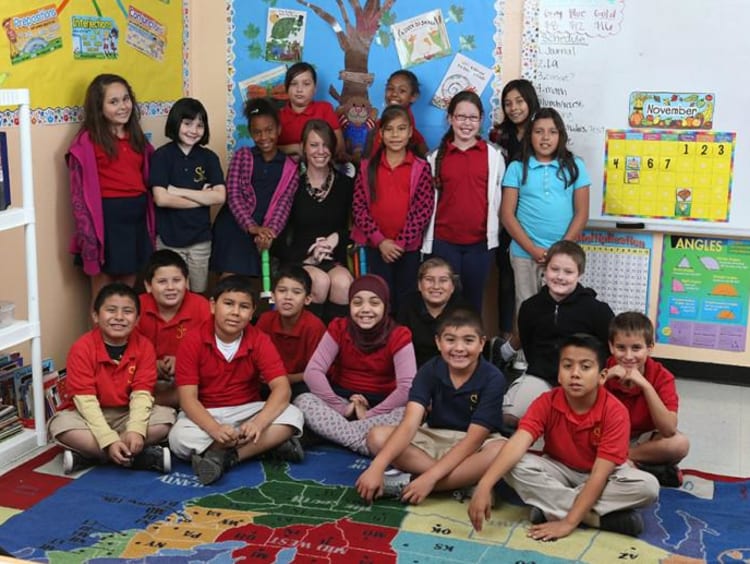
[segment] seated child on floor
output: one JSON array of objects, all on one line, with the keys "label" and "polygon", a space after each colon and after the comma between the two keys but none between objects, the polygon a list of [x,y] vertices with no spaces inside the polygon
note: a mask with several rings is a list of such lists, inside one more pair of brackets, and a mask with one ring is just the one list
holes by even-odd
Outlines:
[{"label": "seated child on floor", "polygon": [[201,295],[188,290],[188,268],[184,259],[175,250],[163,249],[154,252],[150,258],[144,276],[145,293],[139,296],[141,313],[136,330],[153,344],[156,352],[157,378],[154,394],[156,404],[179,407],[176,387],[174,383],[176,353],[179,344],[188,333],[197,330],[203,322],[211,317],[208,300]]},{"label": "seated child on floor", "polygon": [[582,286],[579,282],[584,273],[586,258],[584,250],[576,243],[565,239],[552,244],[546,252],[544,266],[544,286],[537,294],[523,302],[519,310],[518,325],[521,343],[528,363],[527,371],[511,384],[504,398],[503,410],[505,425],[515,427],[534,399],[557,384],[558,377],[557,352],[562,339],[576,333],[585,333],[595,337],[604,344],[608,337],[609,324],[614,315],[608,304],[596,299],[597,294],[593,289]]},{"label": "seated child on floor", "polygon": [[606,388],[626,406],[630,416],[631,425],[629,458],[640,468],[654,474],[663,486],[676,487],[682,484],[677,464],[687,455],[689,448],[688,438],[677,430],[678,420],[678,396],[673,375],[662,364],[650,357],[654,344],[654,328],[649,318],[640,312],[624,312],[616,316],[610,324],[609,337],[609,347],[611,355],[607,363]]},{"label": "seated child on floor", "polygon": [[389,315],[390,301],[388,285],[380,276],[370,274],[355,279],[349,289],[349,316],[332,320],[304,373],[304,379],[310,391],[297,397],[293,403],[304,412],[306,424],[319,436],[363,455],[370,455],[366,442],[368,431],[377,425],[397,425],[402,418],[410,387],[416,371],[416,364],[410,330],[394,322]]},{"label": "seated child on floor", "polygon": [[268,335],[280,354],[286,368],[291,385],[293,398],[308,390],[303,378],[305,369],[326,330],[322,321],[304,307],[311,303],[312,280],[310,274],[301,265],[291,265],[282,268],[278,273],[273,288],[273,294],[275,309],[262,314],[255,326]]},{"label": "seated child on floor", "polygon": [[[502,424],[501,404],[506,382],[501,372],[481,356],[486,338],[480,317],[471,310],[458,309],[449,312],[439,321],[435,338],[440,354],[421,367],[414,379],[403,419],[398,426],[375,427],[368,434],[368,448],[376,457],[355,484],[358,492],[367,503],[382,495],[398,495],[403,502],[419,504],[433,491],[455,490],[475,484],[504,444],[498,432]],[[409,474],[398,476],[383,475],[390,464],[404,472],[417,475],[412,481]]]},{"label": "seated child on floor", "polygon": [[[185,338],[178,351],[176,367],[176,382],[182,410],[169,435],[170,449],[181,459],[191,459],[194,472],[203,485],[215,482],[230,468],[240,462],[276,448],[280,457],[299,462],[304,455],[298,440],[303,428],[303,417],[298,409],[289,405],[290,387],[283,362],[268,336],[250,324],[257,302],[250,278],[233,274],[220,280],[215,287],[211,301],[212,318]],[[265,402],[261,401],[260,386],[262,380],[270,387],[270,394]]]},{"label": "seated child on floor", "polygon": [[63,470],[68,474],[105,461],[136,469],[149,469],[167,473],[171,471],[171,461],[169,449],[157,445],[165,439],[175,419],[175,409],[154,404],[153,390],[157,379],[156,358],[153,347],[149,341],[134,330],[138,321],[139,311],[139,297],[129,285],[112,282],[101,289],[94,300],[92,317],[96,327],[79,338],[72,346],[67,359],[66,399],[64,408],[48,421],[49,435],[66,449],[63,455]]},{"label": "seated child on floor", "polygon": [[[634,508],[652,504],[658,497],[659,485],[655,477],[628,464],[629,420],[627,410],[605,387],[605,352],[602,345],[596,338],[586,334],[575,334],[564,339],[560,346],[558,379],[560,386],[544,393],[533,402],[519,424],[518,430],[505,444],[497,457],[477,485],[468,510],[474,529],[481,531],[484,519],[491,518],[492,488],[502,477],[514,489],[525,503],[531,505],[529,536],[535,540],[550,541],[570,535],[581,522],[605,530],[636,536],[642,532],[644,522]],[[533,442],[544,436],[543,456],[527,453]]]}]

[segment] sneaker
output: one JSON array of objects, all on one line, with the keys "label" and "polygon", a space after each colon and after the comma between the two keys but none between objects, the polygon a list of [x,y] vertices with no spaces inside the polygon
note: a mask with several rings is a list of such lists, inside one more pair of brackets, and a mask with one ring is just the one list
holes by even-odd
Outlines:
[{"label": "sneaker", "polygon": [[151,445],[146,447],[137,455],[132,459],[131,468],[138,470],[152,470],[166,474],[171,473],[171,454],[168,448],[155,445]]},{"label": "sneaker", "polygon": [[85,457],[79,453],[69,449],[63,451],[63,471],[66,476],[90,467],[96,464],[96,461]]},{"label": "sneaker", "polygon": [[383,497],[400,498],[403,490],[410,482],[412,477],[410,473],[406,473],[396,470],[390,470],[385,472],[384,476]]},{"label": "sneaker", "polygon": [[540,524],[544,523],[548,521],[543,511],[539,508],[535,506],[530,506],[529,521],[533,524]]},{"label": "sneaker", "polygon": [[516,354],[516,357],[512,365],[513,370],[521,372],[525,372],[528,367],[528,364],[525,357],[523,350],[519,349]]},{"label": "sneaker", "polygon": [[208,450],[201,454],[194,453],[191,458],[191,462],[192,468],[199,481],[204,485],[208,485],[215,482],[223,475],[225,471],[237,464],[238,460],[237,453],[235,449],[229,450]]},{"label": "sneaker", "polygon": [[475,486],[469,486],[463,488],[457,489],[452,491],[452,497],[456,500],[462,503],[467,500],[470,500],[473,495],[476,488]]},{"label": "sneaker", "polygon": [[648,464],[636,463],[637,468],[653,475],[656,477],[660,485],[664,487],[677,488],[681,486],[683,482],[683,475],[681,470],[676,465],[670,464]]},{"label": "sneaker", "polygon": [[642,518],[635,510],[630,509],[628,510],[622,510],[609,513],[600,517],[600,529],[636,537],[643,531],[644,526]]},{"label": "sneaker", "polygon": [[298,463],[304,461],[305,452],[298,437],[292,437],[268,452],[269,458],[284,461]]}]

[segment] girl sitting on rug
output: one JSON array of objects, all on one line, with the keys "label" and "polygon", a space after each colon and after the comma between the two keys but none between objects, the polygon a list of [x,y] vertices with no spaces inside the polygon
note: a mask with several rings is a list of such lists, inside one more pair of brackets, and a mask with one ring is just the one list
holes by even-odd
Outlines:
[{"label": "girl sitting on rug", "polygon": [[349,288],[349,316],[332,320],[325,334],[308,364],[304,374],[304,380],[311,392],[299,395],[293,403],[304,413],[306,423],[312,431],[329,440],[364,455],[370,455],[366,445],[367,434],[371,428],[380,425],[396,425],[400,422],[416,370],[416,363],[410,330],[395,323],[389,316],[390,298],[388,286],[380,276],[366,275],[355,280]]}]

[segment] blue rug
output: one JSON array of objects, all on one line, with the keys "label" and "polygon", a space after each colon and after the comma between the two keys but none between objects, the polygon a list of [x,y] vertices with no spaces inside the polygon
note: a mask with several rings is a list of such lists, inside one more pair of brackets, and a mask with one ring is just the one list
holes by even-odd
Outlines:
[{"label": "blue rug", "polygon": [[[528,512],[509,490],[500,488],[501,503],[483,532],[477,535],[471,528],[466,512],[468,501],[437,494],[419,506],[405,506],[395,501],[380,500],[371,506],[364,505],[351,486],[370,460],[333,447],[324,446],[310,449],[304,462],[296,465],[250,462],[238,466],[211,487],[197,483],[188,465],[177,461],[170,475],[129,471],[107,466],[94,468],[59,488],[31,506],[10,516],[0,527],[0,545],[18,558],[50,563],[179,562],[260,562],[381,563],[490,563],[517,562],[541,564],[579,562],[598,564],[623,561],[646,562],[748,562],[750,555],[750,513],[747,480],[725,481],[718,477],[687,472],[682,489],[662,489],[659,503],[642,512],[647,529],[639,539],[583,528],[567,538],[549,544],[527,538]],[[59,457],[37,468],[27,463],[25,473],[54,473],[59,470]],[[0,477],[0,490],[24,488],[23,482],[6,483],[6,476]]]}]

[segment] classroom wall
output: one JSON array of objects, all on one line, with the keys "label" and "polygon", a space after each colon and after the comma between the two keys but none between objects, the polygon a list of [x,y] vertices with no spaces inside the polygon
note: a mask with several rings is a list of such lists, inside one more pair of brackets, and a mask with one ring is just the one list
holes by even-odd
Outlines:
[{"label": "classroom wall", "polygon": [[[33,126],[32,131],[36,196],[43,353],[62,365],[72,342],[88,327],[88,280],[73,264],[67,248],[72,225],[67,178],[63,157],[66,149],[77,129],[77,125]],[[190,0],[189,45],[190,95],[200,99],[207,108],[212,132],[210,147],[222,158],[222,164],[226,167],[227,74],[226,39],[226,13],[223,2],[202,2]],[[20,230],[0,234],[0,262],[3,266],[0,299],[12,299],[17,305],[17,317],[25,316],[25,272],[22,267],[23,248]],[[520,47],[523,0],[507,0],[503,55],[503,81],[519,77],[521,66]],[[750,354],[658,345],[655,353],[662,357],[750,367]],[[649,315],[655,319],[657,300],[662,234],[655,234],[652,261],[650,307]],[[144,128],[152,133],[152,139],[157,146],[163,142],[163,118],[144,120]],[[9,130],[12,169],[18,172],[17,130]],[[494,312],[488,312],[488,327],[494,328],[496,324]],[[14,196],[20,199],[20,188],[18,180],[14,187]]]}]

